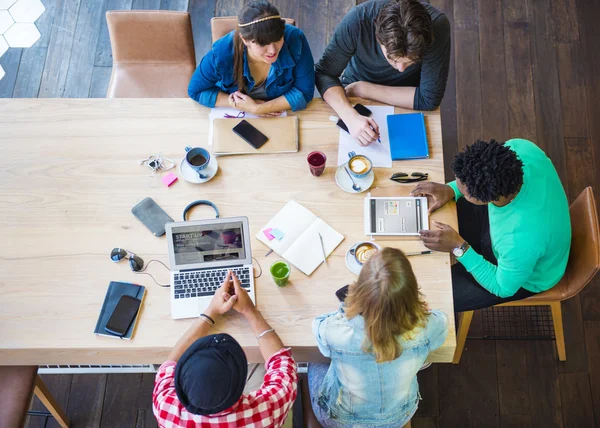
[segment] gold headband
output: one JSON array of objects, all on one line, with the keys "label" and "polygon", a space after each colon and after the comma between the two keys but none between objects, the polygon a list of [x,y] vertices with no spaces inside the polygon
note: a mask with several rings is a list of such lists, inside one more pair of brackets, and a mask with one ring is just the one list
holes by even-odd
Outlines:
[{"label": "gold headband", "polygon": [[240,24],[238,22],[238,27],[244,27],[261,22],[272,19],[281,19],[281,16],[279,15],[273,15],[275,16],[270,16],[262,18],[249,22],[250,23]]}]

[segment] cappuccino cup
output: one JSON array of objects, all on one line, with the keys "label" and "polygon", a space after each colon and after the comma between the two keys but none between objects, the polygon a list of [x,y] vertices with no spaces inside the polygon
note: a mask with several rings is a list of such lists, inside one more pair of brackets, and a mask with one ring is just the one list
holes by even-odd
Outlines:
[{"label": "cappuccino cup", "polygon": [[355,247],[350,250],[350,253],[354,258],[357,263],[362,266],[365,263],[378,251],[379,251],[379,247],[375,244],[371,242],[366,241],[360,243]]},{"label": "cappuccino cup", "polygon": [[348,153],[349,159],[348,164],[348,168],[350,172],[354,177],[359,178],[363,178],[367,176],[372,170],[372,163],[370,159],[366,156],[360,154],[356,154],[356,152],[352,151]]}]

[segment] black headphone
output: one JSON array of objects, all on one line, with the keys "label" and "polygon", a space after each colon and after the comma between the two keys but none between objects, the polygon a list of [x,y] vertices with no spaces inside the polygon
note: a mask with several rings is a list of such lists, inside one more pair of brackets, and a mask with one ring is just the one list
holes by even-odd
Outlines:
[{"label": "black headphone", "polygon": [[215,204],[210,201],[206,200],[197,200],[187,205],[183,211],[183,221],[187,221],[187,215],[190,209],[196,206],[201,205],[207,205],[212,207],[215,211],[216,218],[219,218],[219,213],[218,209]]}]

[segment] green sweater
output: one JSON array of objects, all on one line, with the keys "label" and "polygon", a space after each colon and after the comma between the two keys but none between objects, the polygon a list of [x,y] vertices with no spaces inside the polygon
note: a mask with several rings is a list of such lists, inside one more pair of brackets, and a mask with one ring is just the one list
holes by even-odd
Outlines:
[{"label": "green sweater", "polygon": [[[523,162],[524,182],[516,198],[503,208],[488,203],[491,242],[493,250],[498,262],[497,266],[487,261],[472,248],[458,259],[480,284],[490,292],[500,297],[511,297],[522,287],[532,292],[540,292],[550,289],[562,278],[568,261],[571,238],[571,228],[568,202],[559,177],[551,161],[540,148],[530,141],[522,139],[513,139],[506,142],[506,146],[510,147]],[[453,188],[457,200],[462,196],[454,181],[448,184]]]}]

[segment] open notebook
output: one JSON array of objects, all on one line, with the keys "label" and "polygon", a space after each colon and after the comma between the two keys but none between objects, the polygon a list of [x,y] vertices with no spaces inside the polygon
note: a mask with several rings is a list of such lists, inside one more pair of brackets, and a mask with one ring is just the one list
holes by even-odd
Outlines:
[{"label": "open notebook", "polygon": [[[272,249],[278,254],[305,274],[310,276],[323,261],[323,253],[319,233],[321,234],[326,255],[329,256],[343,240],[344,236],[339,233],[309,210],[293,200],[287,203],[257,234],[256,238]],[[269,229],[276,229],[282,232],[284,237],[280,240],[276,239],[269,240],[263,232]]]}]

